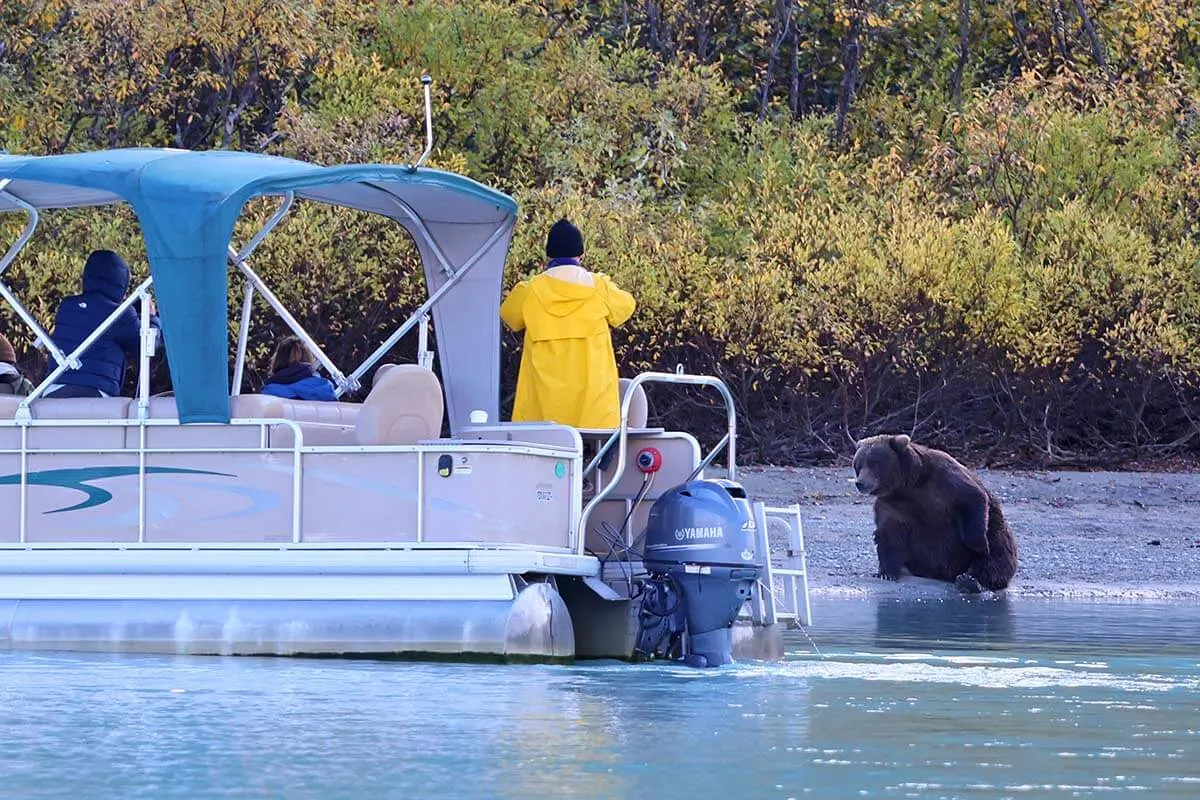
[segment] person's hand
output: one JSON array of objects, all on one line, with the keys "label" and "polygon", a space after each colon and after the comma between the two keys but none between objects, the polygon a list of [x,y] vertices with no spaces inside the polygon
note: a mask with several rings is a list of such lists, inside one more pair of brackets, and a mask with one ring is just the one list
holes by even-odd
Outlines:
[{"label": "person's hand", "polygon": [[148,307],[150,315],[157,315],[157,308],[156,303],[153,296],[148,296]]}]

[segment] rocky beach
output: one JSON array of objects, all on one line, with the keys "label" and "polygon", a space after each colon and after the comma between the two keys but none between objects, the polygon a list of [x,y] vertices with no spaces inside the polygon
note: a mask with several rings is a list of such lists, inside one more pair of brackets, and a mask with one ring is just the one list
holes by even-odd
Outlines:
[{"label": "rocky beach", "polygon": [[[998,497],[1019,545],[1019,570],[1007,593],[1017,596],[1107,599],[1200,600],[1200,474],[1151,472],[1016,471],[978,470],[977,474]],[[800,505],[812,596],[936,596],[956,593],[949,584],[909,577],[894,583],[875,578],[876,560],[873,541],[872,500],[854,491],[850,466],[824,468],[740,467],[737,476],[751,497],[775,506]]]}]

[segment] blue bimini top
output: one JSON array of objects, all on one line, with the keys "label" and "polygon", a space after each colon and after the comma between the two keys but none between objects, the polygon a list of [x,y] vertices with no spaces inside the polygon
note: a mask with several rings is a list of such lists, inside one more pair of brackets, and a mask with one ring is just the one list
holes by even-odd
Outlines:
[{"label": "blue bimini top", "polygon": [[229,421],[228,265],[234,224],[247,201],[255,197],[287,195],[382,214],[399,222],[412,236],[422,256],[428,293],[432,296],[455,273],[471,269],[440,296],[432,309],[452,429],[467,423],[470,409],[484,409],[497,418],[499,371],[499,331],[481,331],[471,320],[497,319],[504,267],[518,206],[512,198],[465,177],[436,170],[398,165],[351,165],[324,167],[286,158],[244,152],[135,148],[37,157],[0,155],[0,211],[64,208],[129,203],[138,218],[147,252],[181,422],[225,422]]}]

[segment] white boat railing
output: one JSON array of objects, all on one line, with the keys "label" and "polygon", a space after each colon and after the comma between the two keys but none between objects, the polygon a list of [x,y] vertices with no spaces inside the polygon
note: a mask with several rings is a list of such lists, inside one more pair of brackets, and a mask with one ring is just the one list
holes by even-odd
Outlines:
[{"label": "white boat railing", "polygon": [[[0,448],[0,455],[18,455],[20,459],[19,476],[19,520],[18,543],[28,542],[28,524],[29,458],[34,455],[91,455],[136,454],[138,458],[138,543],[146,542],[146,458],[153,455],[198,454],[222,455],[238,453],[292,452],[294,474],[292,520],[292,541],[300,542],[300,495],[302,430],[294,421],[280,418],[234,418],[228,424],[237,427],[259,427],[260,447],[188,447],[154,448],[146,447],[146,430],[153,427],[181,427],[176,420],[130,419],[90,419],[14,420],[15,425],[6,425],[0,420],[0,429],[16,427],[21,433],[20,448]],[[36,449],[29,447],[29,437],[32,430],[40,428],[109,428],[140,428],[138,448],[116,449],[109,447]],[[291,448],[269,448],[267,444],[269,428],[275,424],[291,428],[296,444]]]},{"label": "white boat railing", "polygon": [[[349,374],[349,380],[356,381],[362,377],[377,363],[415,326],[419,324],[428,325],[428,316],[442,297],[456,284],[463,279],[466,274],[503,236],[511,233],[515,220],[493,232],[481,246],[456,269],[452,269],[421,222],[406,209],[416,225],[422,230],[426,246],[431,248],[443,266],[444,273],[448,276],[446,282],[423,302],[398,329],[394,332],[354,370]],[[397,204],[401,205],[398,199],[393,198]]]},{"label": "white boat railing", "polygon": [[6,285],[2,278],[3,274],[32,237],[37,227],[40,217],[35,207],[5,190],[12,179],[2,179],[0,183],[0,195],[9,202],[25,211],[27,220],[22,232],[0,259],[0,294],[35,334],[35,342],[38,346],[43,347],[60,363],[67,361],[74,369],[80,366],[78,358],[68,358],[54,343],[51,337]]},{"label": "white boat railing", "polygon": [[[629,414],[635,391],[642,384],[654,382],[681,385],[709,386],[717,389],[725,401],[727,418],[727,430],[725,434],[693,470],[688,480],[701,473],[723,449],[727,449],[727,473],[730,480],[736,480],[736,412],[733,397],[725,383],[714,376],[687,374],[681,368],[674,373],[658,372],[644,372],[631,379],[625,390],[621,401],[619,426],[599,449],[596,455],[584,469],[583,475],[585,479],[594,473],[613,446],[617,448],[616,462],[612,474],[619,476],[624,474],[628,446]],[[579,529],[582,533],[579,545],[582,554],[588,520],[593,512],[612,492],[620,481],[609,481],[589,502],[582,512]]]},{"label": "white boat railing", "polygon": [[[0,447],[0,456],[19,456],[19,526],[17,544],[29,542],[29,460],[31,456],[60,455],[136,455],[138,486],[138,544],[161,546],[159,542],[147,542],[147,459],[155,456],[190,455],[283,454],[291,459],[291,508],[290,539],[295,545],[303,542],[302,514],[304,483],[304,456],[308,454],[353,454],[370,453],[415,454],[415,480],[401,482],[413,486],[419,500],[416,504],[415,544],[424,544],[427,534],[423,503],[425,459],[428,454],[497,453],[532,455],[572,462],[572,475],[581,470],[582,460],[578,454],[569,455],[561,448],[516,442],[499,442],[448,440],[412,445],[333,445],[305,446],[303,429],[321,424],[280,418],[232,418],[227,426],[259,428],[259,446],[147,447],[147,433],[150,428],[196,429],[225,426],[202,423],[183,426],[176,419],[54,419],[0,422],[0,430],[20,430],[20,447]],[[31,431],[48,428],[114,428],[139,428],[137,447],[30,448]],[[580,539],[577,493],[573,491],[566,518],[566,541],[563,547],[537,545],[538,549],[575,553]],[[282,426],[291,432],[292,444],[288,446],[270,446],[270,431]],[[500,541],[474,542],[481,546],[526,546],[520,541]],[[464,536],[462,542],[471,543],[469,536]]]}]

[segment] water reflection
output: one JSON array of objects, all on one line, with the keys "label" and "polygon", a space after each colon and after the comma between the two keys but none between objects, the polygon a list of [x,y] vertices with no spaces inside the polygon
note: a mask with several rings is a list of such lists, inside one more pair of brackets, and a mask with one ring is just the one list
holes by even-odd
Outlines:
[{"label": "water reflection", "polygon": [[1014,638],[1014,618],[1012,601],[1005,595],[984,597],[907,600],[881,599],[875,607],[875,646],[881,649],[952,649],[985,650],[1010,648]]},{"label": "water reflection", "polygon": [[802,637],[791,638],[789,670],[810,682],[810,770],[805,784],[834,796],[895,796],[929,798],[1026,796],[1053,798],[1097,797],[1137,792],[1143,796],[1193,798],[1200,796],[1200,781],[1191,765],[1200,757],[1200,644],[1194,636],[1200,603],[1042,601],[1025,598],[870,600],[814,597],[814,617],[821,624],[810,631],[822,652],[817,655]]},{"label": "water reflection", "polygon": [[1139,658],[1146,655],[1177,655],[1193,662],[1200,653],[1200,643],[1195,634],[1200,613],[1199,602],[1087,601],[1014,597],[1003,594],[987,597],[907,598],[855,598],[815,596],[812,602],[815,625],[804,633],[790,632],[785,639],[788,651],[799,654],[848,649],[881,652],[940,649],[993,651],[1008,650],[1082,658],[1093,656]]},{"label": "water reflection", "polygon": [[[577,696],[581,706],[603,709],[596,717],[580,720],[583,728],[602,723],[609,733],[603,749],[569,749],[560,765],[569,773],[600,758],[617,774],[609,782],[622,790],[595,797],[633,797],[654,787],[672,797],[712,797],[718,786],[730,786],[722,776],[738,776],[743,786],[760,787],[781,784],[781,755],[798,750],[809,735],[809,681],[781,671],[778,663],[739,663],[730,669],[702,670],[659,664],[586,664],[567,669],[570,679],[561,687],[564,693]],[[786,783],[793,795],[804,786],[789,773]],[[574,784],[573,778],[559,787]],[[561,787],[554,796],[563,796]]]},{"label": "water reflection", "polygon": [[1200,645],[1195,636],[1200,604],[1039,601],[1023,597],[865,600],[813,597],[817,654],[801,633],[788,634],[789,661],[744,663],[716,670],[597,662],[566,666],[492,666],[345,661],[0,654],[0,765],[6,798],[76,798],[286,797],[297,800],[378,797],[530,798],[706,797],[1093,797],[1134,790],[1153,797],[1200,797],[1194,765],[1200,762]]}]

